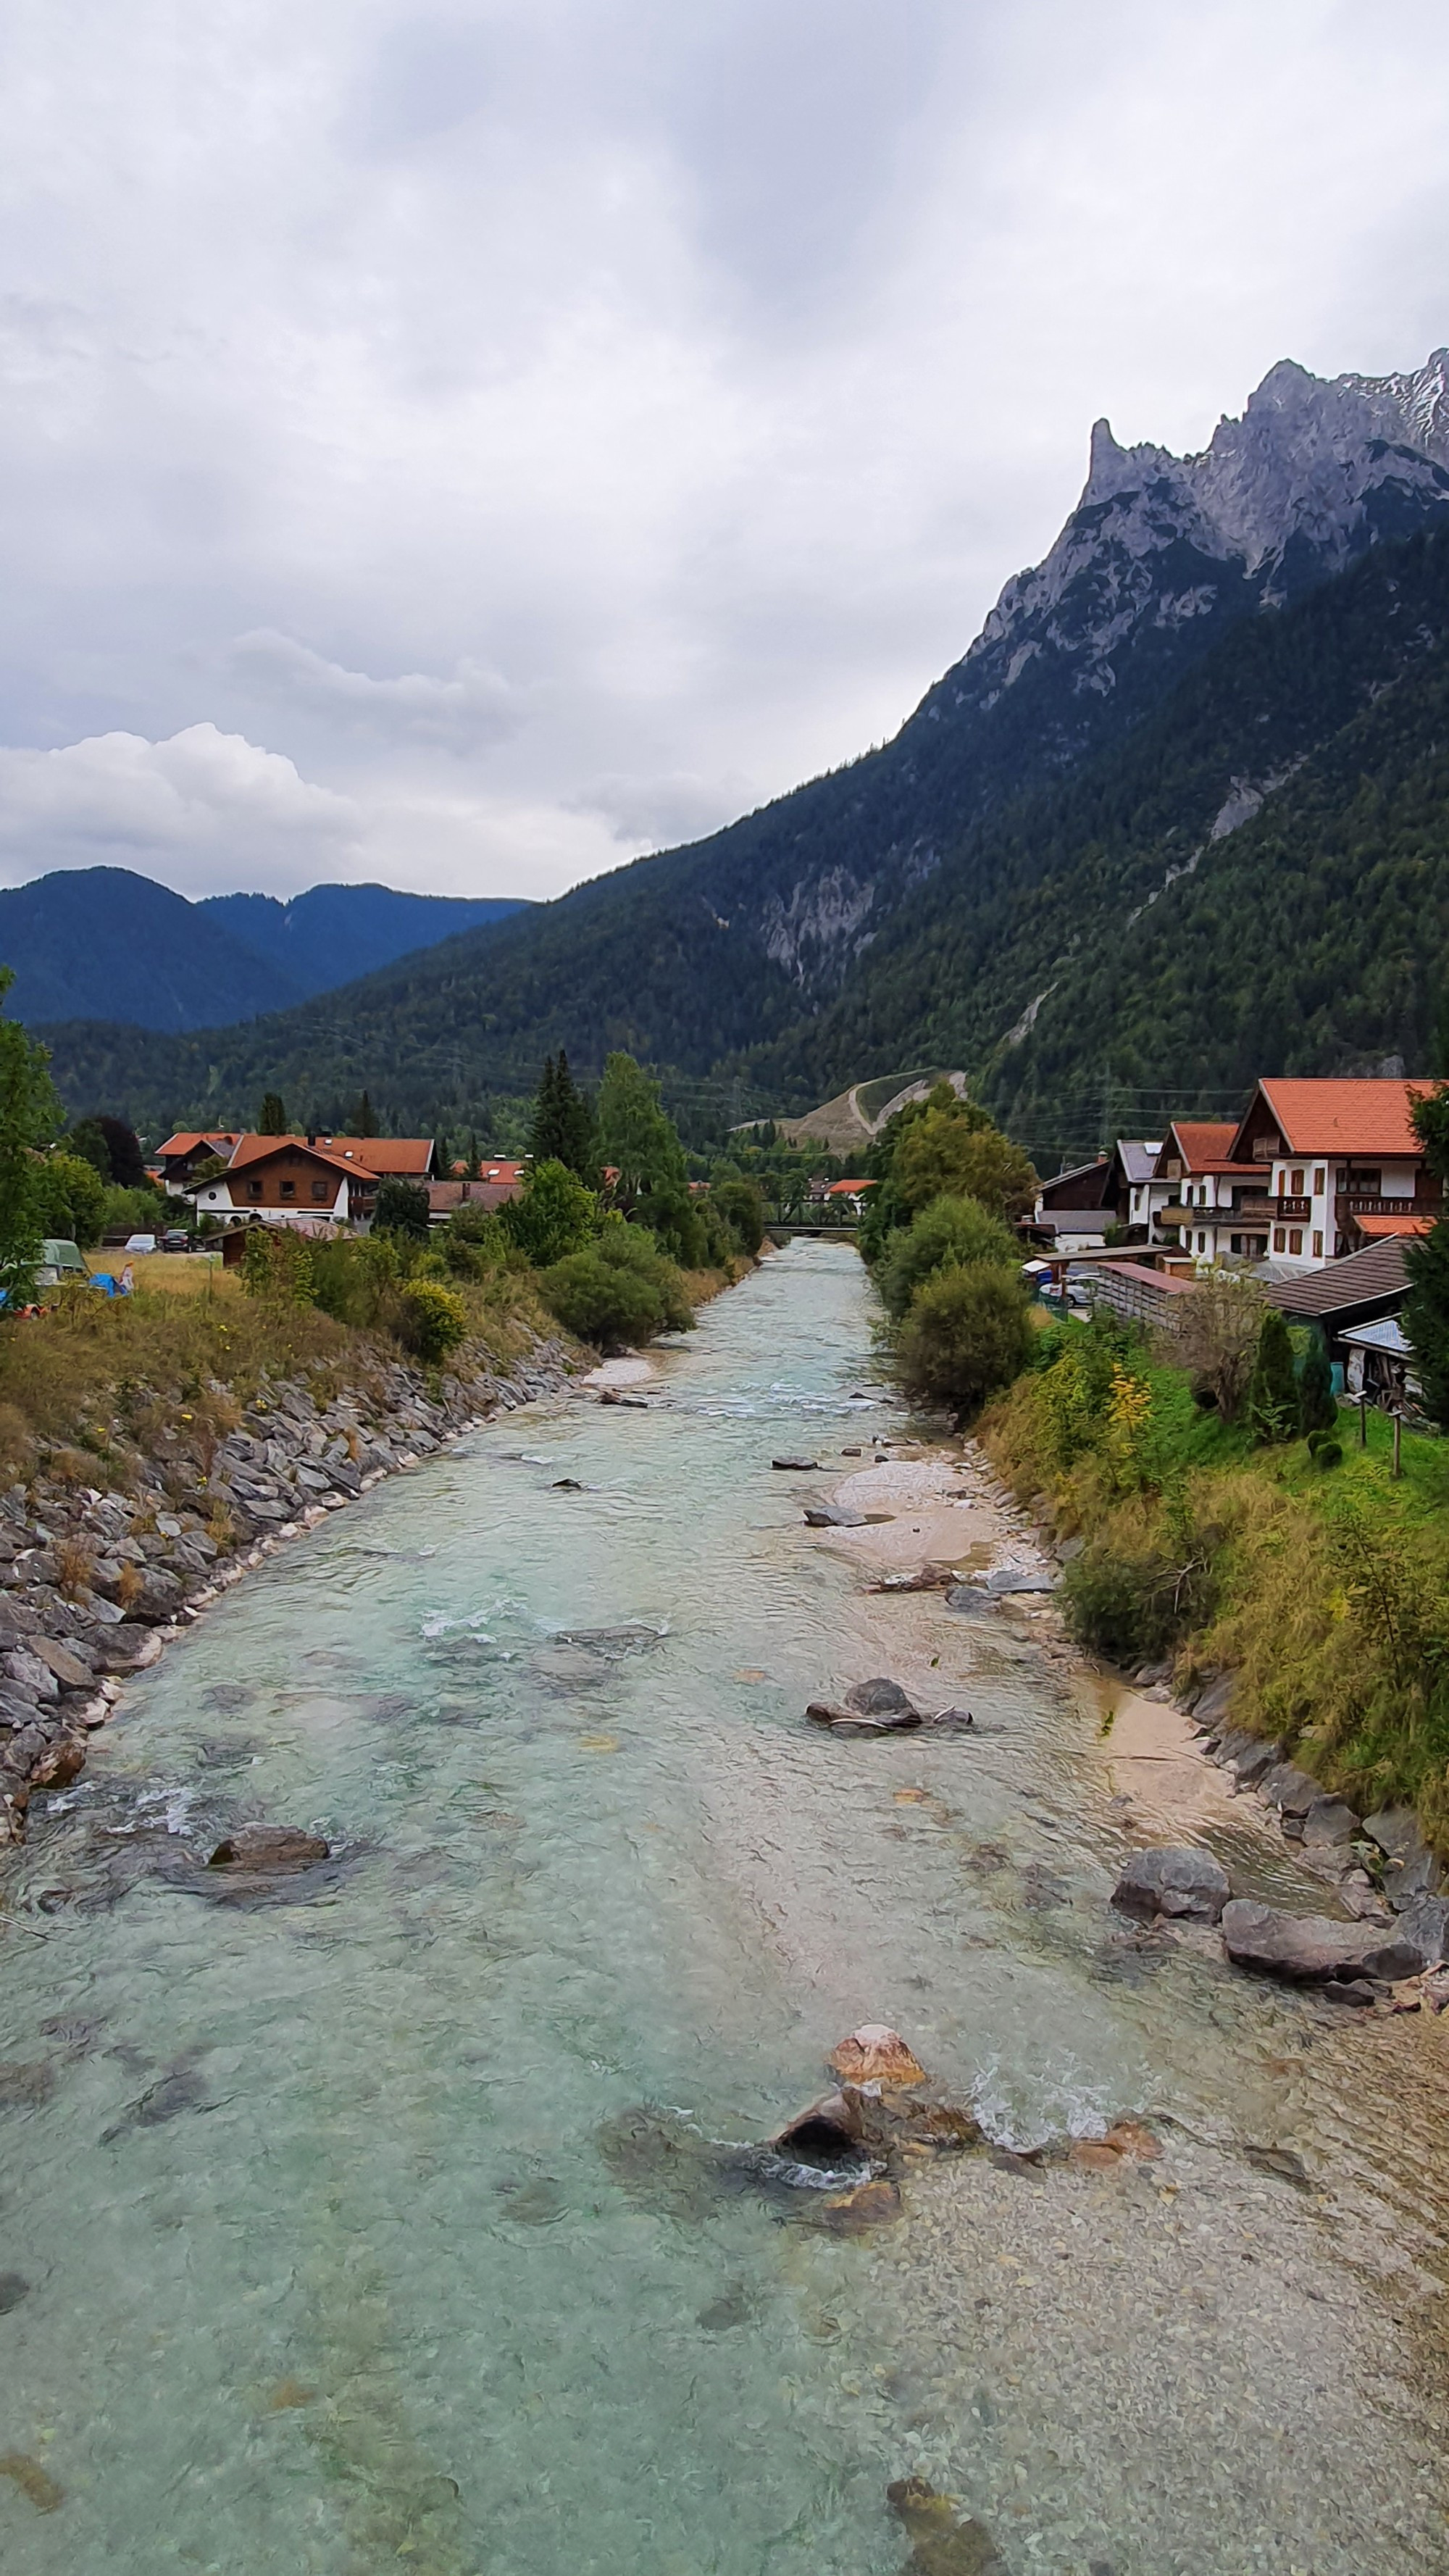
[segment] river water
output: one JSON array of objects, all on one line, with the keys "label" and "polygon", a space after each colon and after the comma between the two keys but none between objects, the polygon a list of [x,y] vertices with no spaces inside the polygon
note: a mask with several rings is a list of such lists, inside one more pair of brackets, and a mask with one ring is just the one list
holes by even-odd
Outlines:
[{"label": "river water", "polygon": [[[1043,1656],[1024,1619],[954,1620],[937,1598],[882,1601],[800,1526],[801,1480],[771,1473],[771,1453],[804,1446],[824,1459],[895,1417],[869,1375],[868,1294],[852,1251],[802,1244],[710,1307],[641,1412],[560,1400],[483,1430],[269,1561],[133,1690],[86,1776],[6,1869],[0,2047],[0,2552],[7,2576],[370,2576],[384,2568],[452,2576],[872,2576],[910,2561],[885,2485],[914,2469],[982,2518],[930,2567],[1137,2576],[1331,2576],[1449,2566],[1437,2407],[1444,2055],[1386,2021],[1348,2032],[1327,2008],[1235,1979],[1200,1945],[1113,1933],[1105,1904],[1128,1833],[1101,1763],[1092,1701]],[[895,2228],[844,2242],[809,2224],[820,2197],[724,2187],[676,2144],[760,2140],[819,2088],[825,2051],[861,2019],[893,2021],[946,2084],[977,2102],[999,2149],[912,2174]],[[979,1736],[841,1744],[802,1723],[805,1700],[876,1670],[972,1703]],[[245,1814],[320,1829],[336,1864],[267,1903],[229,1903],[190,1864]],[[1021,2151],[1131,2110],[1159,2123],[1164,2160],[1112,2177],[1022,2162]],[[1227,1852],[1244,1883],[1284,1892],[1292,1867],[1245,1824]]]}]

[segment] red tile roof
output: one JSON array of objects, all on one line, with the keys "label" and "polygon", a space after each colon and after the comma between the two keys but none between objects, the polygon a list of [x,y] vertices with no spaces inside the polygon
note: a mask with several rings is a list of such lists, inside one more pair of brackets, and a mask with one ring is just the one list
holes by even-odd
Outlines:
[{"label": "red tile roof", "polygon": [[1186,1167],[1193,1171],[1204,1171],[1221,1167],[1231,1167],[1231,1149],[1237,1129],[1232,1122],[1197,1122],[1173,1121],[1163,1151],[1169,1153],[1175,1140]]},{"label": "red tile roof", "polygon": [[1423,1215],[1361,1215],[1352,1217],[1351,1222],[1360,1234],[1370,1239],[1418,1237],[1429,1234],[1433,1220]]},{"label": "red tile roof", "polygon": [[1269,1107],[1290,1153],[1305,1154],[1421,1157],[1423,1150],[1410,1121],[1412,1100],[1434,1088],[1428,1077],[1409,1079],[1385,1078],[1308,1079],[1271,1077],[1260,1081],[1258,1088]]},{"label": "red tile roof", "polygon": [[189,1154],[202,1144],[217,1148],[233,1146],[238,1140],[240,1131],[179,1131],[156,1149],[159,1159],[178,1158]]},{"label": "red tile roof", "polygon": [[310,1142],[305,1136],[269,1136],[249,1132],[238,1139],[229,1167],[236,1171],[287,1145],[338,1165],[352,1174],[379,1177],[390,1175],[426,1179],[433,1146],[431,1139],[379,1139],[318,1135]]}]

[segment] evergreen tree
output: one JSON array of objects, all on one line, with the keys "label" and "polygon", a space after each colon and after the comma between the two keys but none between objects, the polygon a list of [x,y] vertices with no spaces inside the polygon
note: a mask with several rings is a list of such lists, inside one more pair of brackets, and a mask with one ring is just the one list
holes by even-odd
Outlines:
[{"label": "evergreen tree", "polygon": [[392,1233],[421,1241],[427,1240],[430,1224],[430,1206],[428,1190],[424,1185],[399,1176],[383,1177],[378,1187],[373,1220],[374,1231],[380,1234]]},{"label": "evergreen tree", "polygon": [[1315,1332],[1298,1379],[1299,1424],[1303,1434],[1336,1430],[1338,1421],[1338,1407],[1332,1384],[1332,1370],[1325,1341]]},{"label": "evergreen tree", "polygon": [[350,1132],[361,1138],[374,1136],[377,1132],[376,1120],[368,1090],[364,1089],[359,1096],[352,1118]]},{"label": "evergreen tree", "polygon": [[594,1168],[594,1118],[586,1094],[574,1083],[566,1052],[561,1049],[557,1058],[547,1055],[534,1103],[528,1150],[534,1162],[555,1161],[562,1163],[582,1181],[592,1183]]},{"label": "evergreen tree", "polygon": [[1263,1319],[1249,1395],[1249,1420],[1256,1438],[1264,1444],[1287,1443],[1299,1435],[1299,1400],[1292,1345],[1286,1320],[1278,1310],[1270,1308]]},{"label": "evergreen tree", "polygon": [[262,1135],[281,1136],[288,1134],[287,1116],[282,1098],[277,1092],[269,1090],[264,1095],[259,1112],[257,1132]]}]

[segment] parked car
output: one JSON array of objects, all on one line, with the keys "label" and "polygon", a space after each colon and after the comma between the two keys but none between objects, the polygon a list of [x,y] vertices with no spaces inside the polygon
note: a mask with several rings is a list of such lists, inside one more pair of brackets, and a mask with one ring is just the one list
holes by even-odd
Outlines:
[{"label": "parked car", "polygon": [[41,1259],[35,1274],[37,1287],[54,1287],[66,1275],[88,1276],[87,1265],[76,1243],[67,1239],[44,1239],[41,1249]]},{"label": "parked car", "polygon": [[157,1249],[157,1236],[153,1233],[133,1233],[126,1241],[124,1248],[129,1255],[145,1255],[154,1254]]},{"label": "parked car", "polygon": [[162,1249],[168,1253],[187,1253],[190,1248],[190,1238],[185,1229],[172,1228],[165,1231],[162,1240]]}]

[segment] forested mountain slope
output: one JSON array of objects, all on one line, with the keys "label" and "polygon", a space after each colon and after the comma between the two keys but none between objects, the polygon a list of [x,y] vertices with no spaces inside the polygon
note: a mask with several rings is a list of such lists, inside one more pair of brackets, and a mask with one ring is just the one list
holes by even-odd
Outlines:
[{"label": "forested mountain slope", "polygon": [[[1313,624],[1316,607],[1381,569],[1411,533],[1449,520],[1449,418],[1443,355],[1413,376],[1324,382],[1283,365],[1197,459],[1117,445],[1099,423],[1084,498],[1042,566],[1010,582],[977,641],[889,745],[689,848],[636,862],[487,933],[468,933],[319,1001],[251,1027],[162,1042],[95,1028],[50,1031],[62,1090],[77,1109],[104,1100],[141,1119],[239,1116],[267,1084],[292,1101],[326,1102],[366,1085],[397,1121],[476,1122],[490,1093],[527,1090],[543,1053],[563,1045],[581,1070],[620,1045],[673,1073],[675,1093],[725,1080],[720,1107],[805,1106],[852,1079],[925,1058],[977,1067],[1014,1120],[1035,1119],[1052,1087],[1101,1070],[1100,978],[1150,952],[1157,924],[1119,961],[1127,914],[1260,794],[1286,811],[1269,782],[1360,714],[1370,687],[1398,684],[1406,617],[1371,579],[1343,628]],[[1167,1031],[1138,1015],[1123,1061],[1179,1078]],[[1171,1044],[1218,1068],[1223,1040],[1188,1006]],[[1090,1009],[1078,1027],[1056,992],[1068,956]],[[1443,563],[1433,547],[1421,557],[1431,631]],[[1370,960],[1361,935],[1345,964],[1352,977]],[[1045,991],[1036,1024],[1007,1035]]]}]

